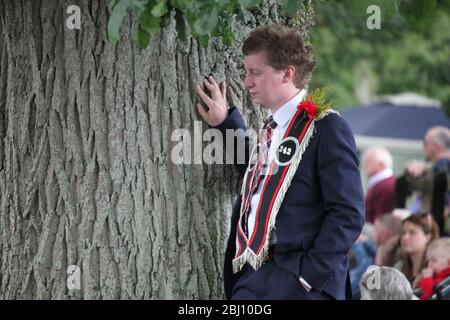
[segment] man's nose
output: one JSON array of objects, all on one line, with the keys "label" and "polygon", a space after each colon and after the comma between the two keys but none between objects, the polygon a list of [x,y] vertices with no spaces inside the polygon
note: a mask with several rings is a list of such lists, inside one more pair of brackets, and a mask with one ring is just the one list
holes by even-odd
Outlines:
[{"label": "man's nose", "polygon": [[254,86],[254,82],[251,80],[249,76],[246,76],[244,84],[245,88],[249,89],[250,88]]}]

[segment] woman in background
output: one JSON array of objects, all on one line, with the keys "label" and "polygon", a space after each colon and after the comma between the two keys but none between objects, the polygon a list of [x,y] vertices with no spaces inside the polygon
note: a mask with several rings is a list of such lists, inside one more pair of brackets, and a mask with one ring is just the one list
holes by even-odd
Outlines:
[{"label": "woman in background", "polygon": [[439,229],[431,214],[430,213],[412,215],[403,220],[402,225],[402,231],[400,241],[401,248],[403,253],[402,259],[395,266],[395,268],[401,271],[411,283],[414,288],[416,284],[415,280],[425,266],[426,268],[426,259],[425,254],[428,244],[439,237]]}]

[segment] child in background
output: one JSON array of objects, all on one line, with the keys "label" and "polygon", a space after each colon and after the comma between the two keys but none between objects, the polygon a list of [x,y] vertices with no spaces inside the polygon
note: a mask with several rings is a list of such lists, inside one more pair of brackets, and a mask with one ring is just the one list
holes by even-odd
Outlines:
[{"label": "child in background", "polygon": [[422,277],[419,282],[419,286],[423,292],[422,296],[420,296],[420,300],[425,300],[431,297],[434,293],[434,286],[446,278],[450,276],[450,238],[441,238],[431,242],[426,251],[427,267],[422,272]]}]

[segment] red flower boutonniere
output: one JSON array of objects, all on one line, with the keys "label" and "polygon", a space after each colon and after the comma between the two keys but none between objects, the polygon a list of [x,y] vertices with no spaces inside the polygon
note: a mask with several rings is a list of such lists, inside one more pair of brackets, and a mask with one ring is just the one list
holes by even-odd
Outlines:
[{"label": "red flower boutonniere", "polygon": [[315,119],[319,119],[323,113],[327,110],[331,108],[331,103],[325,103],[325,95],[329,88],[319,88],[309,93],[305,101],[301,101],[298,105],[298,110],[305,110],[309,117]]},{"label": "red flower boutonniere", "polygon": [[309,100],[306,100],[299,103],[298,108],[300,110],[305,110],[310,118],[315,118],[317,113],[317,105],[313,102]]}]

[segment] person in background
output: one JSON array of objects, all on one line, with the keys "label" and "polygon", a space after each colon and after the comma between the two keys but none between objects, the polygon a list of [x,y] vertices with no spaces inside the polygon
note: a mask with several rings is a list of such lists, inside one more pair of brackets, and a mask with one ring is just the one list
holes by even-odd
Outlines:
[{"label": "person in background", "polygon": [[374,226],[374,241],[376,245],[376,251],[375,264],[381,266],[387,266],[392,267],[395,263],[401,259],[400,237],[402,228],[402,219],[390,213],[383,215],[376,220]]},{"label": "person in background", "polygon": [[402,252],[402,259],[394,267],[402,272],[415,288],[417,282],[417,277],[426,264],[425,252],[429,243],[439,237],[439,232],[438,227],[431,214],[427,213],[419,214],[412,215],[402,221],[402,231],[400,241]]},{"label": "person in background", "polygon": [[[429,129],[424,136],[423,145],[423,151],[425,160],[431,164],[433,171],[437,173],[444,171],[448,173],[450,172],[450,129],[442,126],[436,126]],[[418,161],[412,161],[406,165],[406,172],[415,177],[421,176],[427,167],[426,163]]]},{"label": "person in background", "polygon": [[376,248],[373,238],[374,229],[373,225],[369,223],[365,223],[362,230],[361,234],[355,243],[352,247],[349,254],[350,266],[350,277],[352,290],[353,300],[360,300],[360,294],[359,283],[362,276],[369,266],[373,265],[375,260]]},{"label": "person in background", "polygon": [[426,251],[427,267],[421,273],[422,276],[418,284],[423,293],[420,297],[421,300],[429,299],[435,292],[434,287],[445,279],[450,277],[450,238],[446,237],[435,240],[431,242]]},{"label": "person in background", "polygon": [[393,161],[391,155],[387,149],[383,147],[372,147],[365,152],[363,158],[363,166],[365,174],[368,178],[368,191],[365,200],[366,221],[373,224],[377,218],[384,214],[392,211],[394,204],[395,183],[396,179],[392,170]]},{"label": "person in background", "polygon": [[361,300],[417,300],[417,298],[414,294],[411,286],[408,280],[400,271],[390,267],[386,267],[370,266],[363,275],[360,282]]},{"label": "person in background", "polygon": [[442,126],[436,126],[429,129],[426,133],[423,140],[423,151],[426,162],[414,160],[408,163],[405,168],[405,174],[411,191],[415,191],[416,193],[408,208],[412,212],[420,212],[431,211],[439,227],[441,234],[445,234],[450,232],[448,228],[450,211],[450,196],[448,178],[450,175],[450,129]]}]

